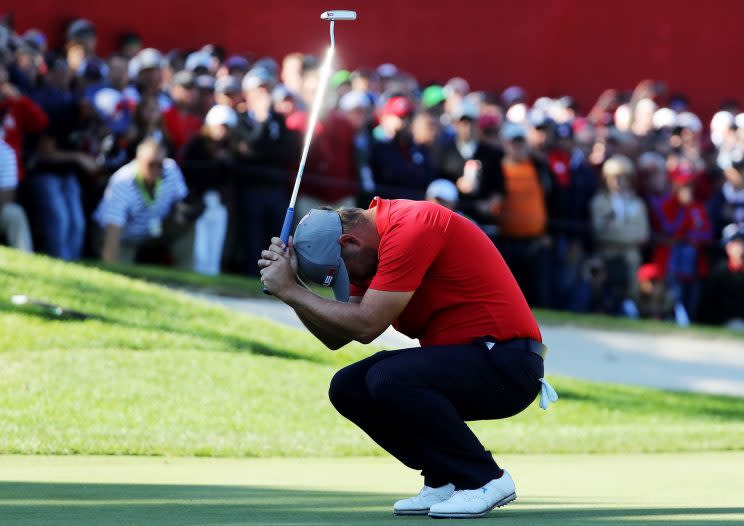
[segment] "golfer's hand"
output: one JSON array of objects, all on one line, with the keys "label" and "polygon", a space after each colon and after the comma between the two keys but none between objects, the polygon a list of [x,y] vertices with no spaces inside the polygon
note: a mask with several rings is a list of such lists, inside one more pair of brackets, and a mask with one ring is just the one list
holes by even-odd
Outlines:
[{"label": "golfer's hand", "polygon": [[[292,269],[296,274],[298,271],[298,265],[296,253],[294,249],[293,236],[290,236],[288,242],[288,246],[284,244],[280,238],[274,236],[271,240],[272,243],[267,251],[269,251],[279,255],[288,255]],[[271,258],[263,258],[267,260]],[[264,255],[262,252],[262,258]]]},{"label": "golfer's hand", "polygon": [[269,292],[280,299],[284,299],[285,295],[296,286],[297,266],[297,260],[292,243],[291,237],[288,248],[279,238],[272,238],[272,243],[269,249],[262,251],[261,258],[258,262],[262,282]]}]

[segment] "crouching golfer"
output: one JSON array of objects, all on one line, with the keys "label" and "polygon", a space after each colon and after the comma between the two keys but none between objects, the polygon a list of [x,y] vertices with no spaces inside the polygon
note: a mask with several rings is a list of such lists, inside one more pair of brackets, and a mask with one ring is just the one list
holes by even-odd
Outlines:
[{"label": "crouching golfer", "polygon": [[[391,324],[405,335],[419,339],[422,347],[380,352],[336,372],[328,392],[335,408],[406,466],[422,471],[424,486],[418,495],[394,503],[394,514],[427,514],[433,517],[478,517],[517,498],[514,482],[479,441],[464,421],[508,418],[524,410],[542,389],[544,348],[538,326],[519,287],[494,244],[472,222],[435,203],[375,198],[368,209],[313,210],[302,219],[288,248],[277,237],[259,261],[261,280],[271,293],[293,308],[306,327],[329,348],[336,349],[353,340],[369,344]],[[337,301],[323,299],[296,281],[298,264],[301,277],[332,287]]]}]

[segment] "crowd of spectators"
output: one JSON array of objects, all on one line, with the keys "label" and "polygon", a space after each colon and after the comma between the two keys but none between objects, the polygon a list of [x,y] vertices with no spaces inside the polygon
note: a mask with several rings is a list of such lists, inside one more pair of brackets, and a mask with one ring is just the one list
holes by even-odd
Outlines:
[{"label": "crowd of spectators", "polygon": [[[726,101],[707,127],[693,112],[685,95],[671,93],[659,82],[643,81],[631,92],[606,90],[592,108],[579,108],[569,96],[532,98],[517,85],[499,92],[473,91],[464,78],[426,84],[388,63],[374,69],[336,70],[317,128],[297,206],[297,218],[315,206],[366,206],[372,196],[434,200],[476,221],[501,251],[532,306],[637,317],[732,324],[744,318],[744,114],[736,101]],[[212,275],[225,270],[255,275],[257,255],[281,226],[319,73],[317,58],[297,52],[279,62],[271,58],[228,54],[216,44],[189,51],[146,48],[135,32],[123,36],[119,50],[105,59],[97,56],[95,25],[81,18],[70,24],[62,50],[48,50],[46,36],[36,29],[20,34],[0,25],[0,241],[24,251],[36,250],[66,260],[100,257],[108,261],[165,263]]]}]

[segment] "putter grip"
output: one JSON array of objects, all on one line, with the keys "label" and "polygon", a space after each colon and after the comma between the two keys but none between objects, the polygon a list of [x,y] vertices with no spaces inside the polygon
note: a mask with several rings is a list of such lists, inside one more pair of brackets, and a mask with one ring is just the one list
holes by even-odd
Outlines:
[{"label": "putter grip", "polygon": [[[292,223],[293,223],[294,209],[293,207],[289,207],[286,212],[284,221],[281,232],[280,237],[285,244],[287,244],[291,229]],[[263,290],[265,295],[272,295],[264,285]]]}]

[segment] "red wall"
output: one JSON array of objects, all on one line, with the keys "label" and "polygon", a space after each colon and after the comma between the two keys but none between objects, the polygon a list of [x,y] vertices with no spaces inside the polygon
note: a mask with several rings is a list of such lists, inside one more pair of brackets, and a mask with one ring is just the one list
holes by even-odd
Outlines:
[{"label": "red wall", "polygon": [[292,51],[319,53],[328,45],[328,24],[319,20],[319,13],[330,8],[356,9],[358,21],[337,24],[336,36],[341,63],[348,68],[391,62],[415,74],[421,81],[442,80],[461,74],[477,89],[501,89],[510,84],[524,85],[532,96],[573,94],[586,108],[605,87],[630,88],[643,78],[651,77],[665,81],[672,90],[690,94],[695,109],[709,115],[722,98],[738,96],[744,83],[744,38],[739,36],[744,15],[744,2],[733,0],[700,1],[686,0],[535,0],[394,2],[390,0],[325,2],[307,1],[258,2],[251,0],[9,0],[0,9],[15,12],[17,29],[38,27],[59,38],[64,21],[81,15],[94,21],[99,29],[100,49],[104,54],[112,49],[117,33],[135,27],[148,45],[165,49],[196,47],[208,41],[221,44],[232,50],[279,56]]}]

